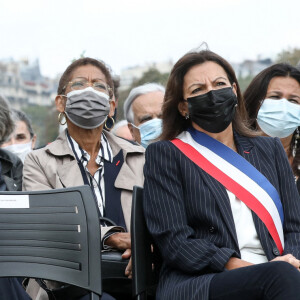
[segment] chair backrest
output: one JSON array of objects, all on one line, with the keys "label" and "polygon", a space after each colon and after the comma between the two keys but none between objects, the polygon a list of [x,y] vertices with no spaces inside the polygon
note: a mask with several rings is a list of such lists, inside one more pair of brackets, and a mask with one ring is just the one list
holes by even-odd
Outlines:
[{"label": "chair backrest", "polygon": [[82,186],[55,190],[24,192],[0,192],[0,277],[19,276],[45,279],[58,281],[81,287],[99,295],[102,293],[101,278],[101,252],[100,229],[98,210],[89,186]]},{"label": "chair backrest", "polygon": [[132,257],[133,283],[133,296],[136,297],[144,293],[147,297],[147,291],[155,289],[158,282],[158,275],[159,269],[158,265],[159,259],[159,254],[157,249],[155,246],[152,238],[148,231],[145,221],[143,210],[143,188],[134,185],[133,192],[131,224]]}]

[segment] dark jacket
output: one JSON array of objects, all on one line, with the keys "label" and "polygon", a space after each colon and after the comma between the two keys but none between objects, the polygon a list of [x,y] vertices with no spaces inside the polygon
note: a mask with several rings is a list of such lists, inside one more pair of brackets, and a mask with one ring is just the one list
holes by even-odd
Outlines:
[{"label": "dark jacket", "polygon": [[[162,254],[163,262],[157,294],[157,299],[195,299],[208,300],[210,282],[214,274],[224,271],[225,266],[231,256],[240,258],[240,254],[234,222],[229,199],[225,187],[191,161],[177,148],[170,141],[161,141],[148,146],[146,153],[144,196],[144,208],[146,221],[149,229]],[[279,139],[264,137],[248,138],[235,134],[235,140],[239,153],[263,174],[277,190],[280,196],[284,212],[284,223],[283,228],[285,240],[284,254],[290,253],[300,260],[300,202],[293,175],[285,152]],[[256,215],[252,214],[257,233],[268,260],[273,259],[280,254],[266,227]]]},{"label": "dark jacket", "polygon": [[22,177],[23,165],[20,159],[14,154],[6,150],[0,148],[0,161],[2,168],[2,170],[1,175],[6,185],[6,190],[11,191],[21,191],[22,189]]}]

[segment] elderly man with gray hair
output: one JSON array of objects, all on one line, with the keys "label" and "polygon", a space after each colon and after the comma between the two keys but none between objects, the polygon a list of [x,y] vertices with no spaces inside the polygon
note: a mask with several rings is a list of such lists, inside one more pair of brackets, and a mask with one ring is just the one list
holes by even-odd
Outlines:
[{"label": "elderly man with gray hair", "polygon": [[125,118],[128,123],[128,127],[135,141],[142,145],[145,149],[149,144],[160,136],[162,129],[162,123],[161,119],[162,111],[162,106],[164,97],[165,89],[162,85],[155,83],[149,83],[133,88],[124,103],[124,112]]}]

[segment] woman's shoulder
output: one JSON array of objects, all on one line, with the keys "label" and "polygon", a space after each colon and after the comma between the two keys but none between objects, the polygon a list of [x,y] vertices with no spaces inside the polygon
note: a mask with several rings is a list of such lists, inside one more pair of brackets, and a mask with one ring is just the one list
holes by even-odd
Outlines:
[{"label": "woman's shoulder", "polygon": [[238,141],[243,143],[244,142],[252,144],[259,147],[271,146],[273,147],[279,142],[280,144],[280,140],[277,138],[266,136],[259,136],[249,137],[238,135]]},{"label": "woman's shoulder", "polygon": [[174,158],[181,154],[180,153],[179,149],[169,140],[162,140],[150,144],[147,148],[146,151],[146,157],[152,156],[156,156],[158,158],[166,157],[170,157]]}]

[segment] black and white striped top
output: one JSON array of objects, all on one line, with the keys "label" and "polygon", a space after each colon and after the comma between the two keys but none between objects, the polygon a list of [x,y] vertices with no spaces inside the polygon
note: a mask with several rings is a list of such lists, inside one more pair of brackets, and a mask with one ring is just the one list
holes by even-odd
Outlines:
[{"label": "black and white striped top", "polygon": [[105,170],[104,169],[104,160],[112,163],[113,159],[113,154],[110,146],[106,137],[103,132],[101,135],[101,144],[96,160],[97,165],[99,166],[94,176],[88,171],[87,165],[90,159],[90,155],[83,149],[79,145],[68,133],[68,142],[69,146],[72,150],[77,160],[83,166],[86,175],[86,179],[91,187],[94,194],[97,200],[99,210],[102,216],[104,216],[105,206],[105,193],[104,174]]}]

